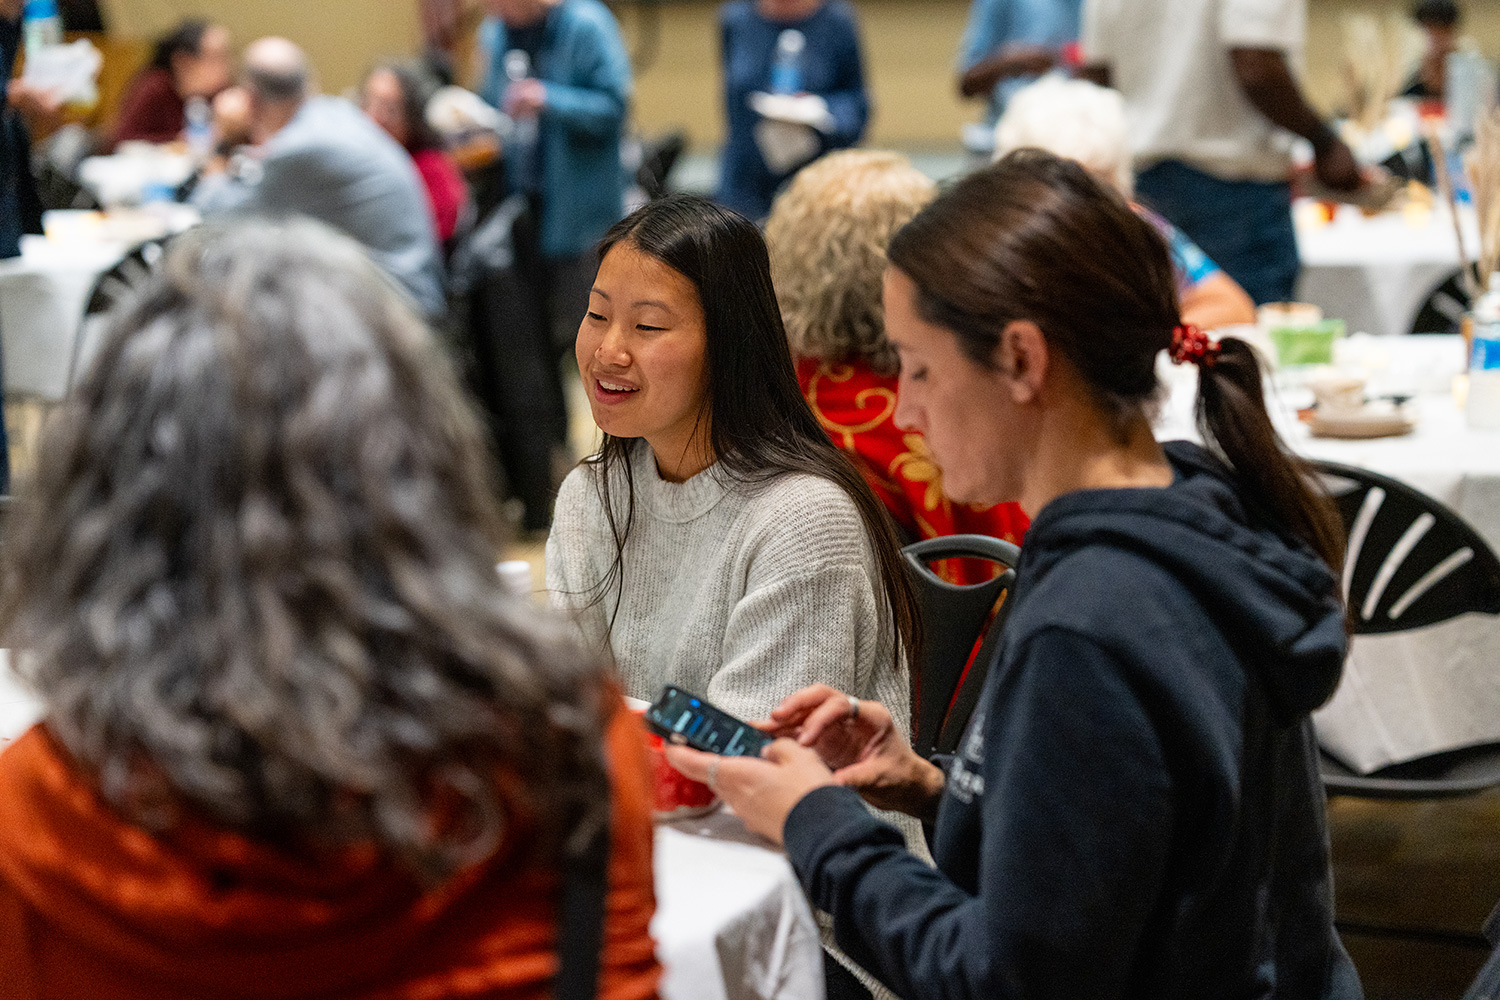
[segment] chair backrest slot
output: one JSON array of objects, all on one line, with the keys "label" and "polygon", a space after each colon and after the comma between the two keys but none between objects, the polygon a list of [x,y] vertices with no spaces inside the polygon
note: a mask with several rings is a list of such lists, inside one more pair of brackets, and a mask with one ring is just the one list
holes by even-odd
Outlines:
[{"label": "chair backrest slot", "polygon": [[1372,486],[1365,495],[1357,516],[1350,529],[1344,566],[1342,584],[1345,601],[1349,602],[1353,576],[1370,529],[1384,501],[1386,494],[1384,490],[1377,486]]},{"label": "chair backrest slot", "polygon": [[1379,602],[1391,580],[1417,544],[1437,521],[1430,512],[1424,512],[1415,519],[1388,553],[1377,573],[1362,608],[1362,617],[1367,621],[1373,618]]},{"label": "chair backrest slot", "polygon": [[1394,603],[1387,613],[1392,620],[1397,619],[1418,599],[1439,582],[1474,558],[1474,550],[1468,546],[1453,553],[1426,573]]}]

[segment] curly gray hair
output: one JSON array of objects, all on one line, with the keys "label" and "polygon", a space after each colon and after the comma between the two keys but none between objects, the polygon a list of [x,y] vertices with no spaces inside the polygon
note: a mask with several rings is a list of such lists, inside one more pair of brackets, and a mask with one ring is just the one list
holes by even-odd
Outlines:
[{"label": "curly gray hair", "polygon": [[356,245],[320,225],[305,221],[207,227],[181,238],[144,294],[112,318],[93,366],[52,419],[35,474],[23,487],[5,539],[0,624],[9,643],[26,648],[20,671],[47,704],[46,725],[125,816],[158,828],[184,807],[255,836],[292,847],[373,840],[418,877],[436,882],[493,851],[520,815],[537,835],[533,848],[554,858],[588,838],[609,801],[601,737],[611,700],[603,668],[574,645],[563,625],[504,595],[493,566],[501,540],[481,431],[436,343]]},{"label": "curly gray hair", "polygon": [[896,355],[885,336],[882,291],[887,246],[892,236],[936,196],[936,186],[898,153],[850,150],[831,153],[800,171],[775,202],[765,230],[777,295],[792,354],[836,362],[862,360],[883,375],[898,371]]}]

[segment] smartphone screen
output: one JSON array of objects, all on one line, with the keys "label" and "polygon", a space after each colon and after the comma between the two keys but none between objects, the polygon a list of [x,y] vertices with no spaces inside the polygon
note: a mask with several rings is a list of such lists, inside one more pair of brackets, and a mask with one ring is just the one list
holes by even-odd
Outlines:
[{"label": "smartphone screen", "polygon": [[759,756],[762,750],[773,738],[726,713],[698,697],[668,684],[644,716],[649,727],[669,741],[683,743],[697,749],[726,756]]}]

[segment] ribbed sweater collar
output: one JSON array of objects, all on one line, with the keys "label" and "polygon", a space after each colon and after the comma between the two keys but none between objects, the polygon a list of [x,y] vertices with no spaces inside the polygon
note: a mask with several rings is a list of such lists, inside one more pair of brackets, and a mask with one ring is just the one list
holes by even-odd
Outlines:
[{"label": "ribbed sweater collar", "polygon": [[668,482],[660,475],[654,453],[646,441],[640,440],[632,450],[632,472],[637,500],[653,518],[670,523],[687,523],[708,513],[728,492],[722,464],[716,463],[682,483]]}]

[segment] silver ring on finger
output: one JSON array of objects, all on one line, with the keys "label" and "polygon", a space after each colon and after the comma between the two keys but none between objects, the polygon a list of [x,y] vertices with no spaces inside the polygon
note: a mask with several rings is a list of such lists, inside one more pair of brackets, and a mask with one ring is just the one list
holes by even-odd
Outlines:
[{"label": "silver ring on finger", "polygon": [[851,721],[857,720],[859,716],[860,706],[860,700],[853,696],[847,696],[849,705],[849,717]]}]

